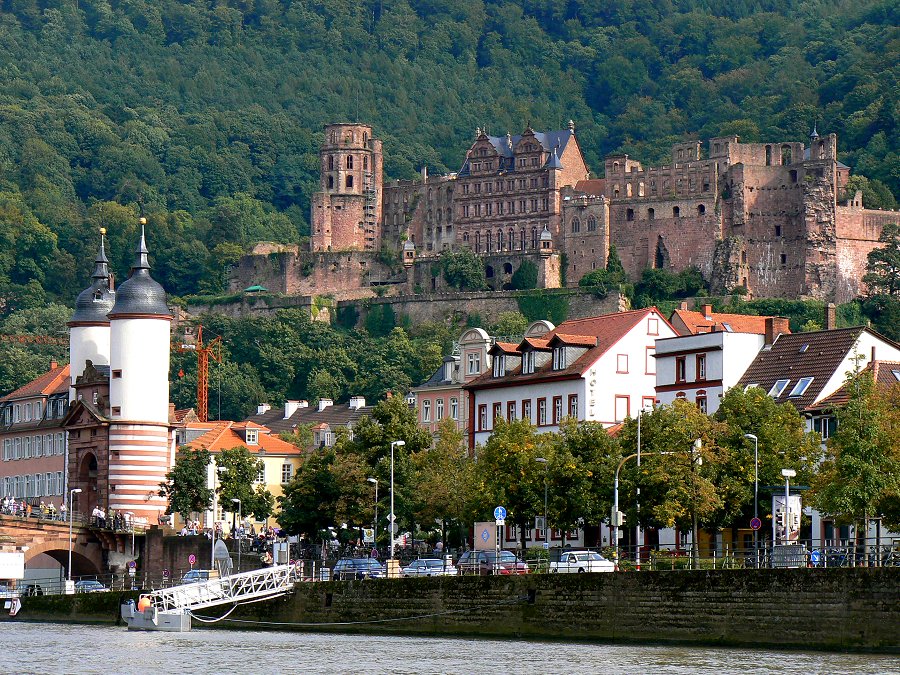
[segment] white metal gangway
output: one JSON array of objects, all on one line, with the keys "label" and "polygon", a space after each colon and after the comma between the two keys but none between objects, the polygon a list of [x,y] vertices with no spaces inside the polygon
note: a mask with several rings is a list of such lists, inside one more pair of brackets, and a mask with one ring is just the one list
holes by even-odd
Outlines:
[{"label": "white metal gangway", "polygon": [[299,579],[298,569],[293,565],[280,565],[204,581],[176,586],[151,592],[143,597],[149,598],[150,606],[142,610],[131,603],[122,605],[122,615],[129,629],[183,631],[190,629],[190,615],[194,611],[227,604],[234,605],[279,597],[292,591],[294,585]]}]

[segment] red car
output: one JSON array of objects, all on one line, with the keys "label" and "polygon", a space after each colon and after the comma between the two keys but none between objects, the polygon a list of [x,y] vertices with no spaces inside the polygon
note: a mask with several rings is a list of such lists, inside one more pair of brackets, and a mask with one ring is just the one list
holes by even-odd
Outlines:
[{"label": "red car", "polygon": [[527,564],[517,558],[514,554],[507,551],[501,551],[498,559],[495,551],[467,551],[460,558],[456,566],[460,575],[471,574],[489,575],[498,574],[502,575],[523,574],[529,573],[529,568]]}]

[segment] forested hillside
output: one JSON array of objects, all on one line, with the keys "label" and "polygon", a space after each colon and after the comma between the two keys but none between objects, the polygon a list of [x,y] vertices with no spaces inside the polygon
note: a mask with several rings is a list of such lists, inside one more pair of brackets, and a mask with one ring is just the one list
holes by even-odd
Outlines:
[{"label": "forested hillside", "polygon": [[900,8],[890,0],[624,0],[617,2],[549,0],[216,0],[2,0],[0,20],[0,292],[7,312],[53,299],[71,304],[74,289],[85,285],[100,223],[109,228],[111,255],[120,278],[126,272],[139,208],[147,213],[157,276],[174,295],[218,291],[224,269],[254,239],[294,241],[308,232],[308,200],[316,184],[316,154],[323,122],[347,119],[371,122],[385,141],[386,170],[390,177],[409,177],[423,162],[435,171],[456,170],[477,125],[497,134],[521,130],[528,121],[536,128],[558,127],[573,118],[590,165],[597,170],[605,153],[621,150],[647,161],[658,161],[676,139],[736,132],[745,139],[805,139],[814,120],[822,132],[838,132],[842,160],[873,181],[870,198],[889,205],[900,191],[898,80],[900,76]]}]

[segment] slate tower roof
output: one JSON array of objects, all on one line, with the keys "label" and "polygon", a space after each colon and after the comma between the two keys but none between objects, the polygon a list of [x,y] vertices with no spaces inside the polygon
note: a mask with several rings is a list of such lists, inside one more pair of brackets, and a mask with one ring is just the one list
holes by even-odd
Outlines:
[{"label": "slate tower roof", "polygon": [[129,316],[146,316],[167,317],[171,316],[166,303],[166,294],[162,286],[151,277],[149,272],[150,268],[148,257],[149,253],[145,242],[144,223],[142,221],[140,238],[136,253],[136,257],[127,280],[118,287],[115,298],[115,303],[109,314],[109,318]]},{"label": "slate tower roof", "polygon": [[69,325],[78,324],[109,324],[107,316],[115,304],[116,294],[110,287],[109,262],[105,253],[105,244],[102,230],[100,248],[95,263],[91,285],[80,293],[76,300],[75,311],[70,320]]}]

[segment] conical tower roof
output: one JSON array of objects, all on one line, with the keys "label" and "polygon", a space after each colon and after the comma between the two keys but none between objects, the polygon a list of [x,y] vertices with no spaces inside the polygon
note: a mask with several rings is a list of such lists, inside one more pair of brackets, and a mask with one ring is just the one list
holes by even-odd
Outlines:
[{"label": "conical tower roof", "polygon": [[78,324],[108,324],[109,320],[107,316],[114,306],[116,295],[110,288],[110,279],[108,266],[109,262],[105,253],[105,245],[104,238],[105,230],[101,230],[100,248],[95,263],[91,285],[80,293],[77,298],[75,311],[70,320],[69,325]]},{"label": "conical tower roof", "polygon": [[148,257],[149,253],[146,245],[144,227],[146,220],[141,218],[141,233],[136,253],[135,261],[132,266],[128,279],[118,286],[115,298],[115,303],[108,315],[110,319],[121,317],[147,316],[160,317],[171,317],[166,302],[166,294],[162,286],[151,277],[149,272],[150,268]]}]

